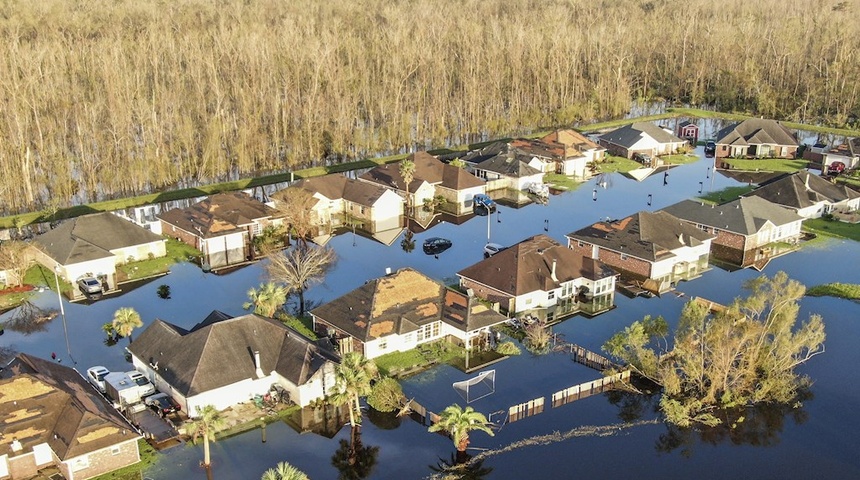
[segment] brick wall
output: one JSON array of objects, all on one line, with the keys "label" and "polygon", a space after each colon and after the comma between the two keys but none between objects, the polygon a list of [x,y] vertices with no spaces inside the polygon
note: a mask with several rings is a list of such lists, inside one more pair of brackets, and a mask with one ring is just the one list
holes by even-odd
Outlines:
[{"label": "brick wall", "polygon": [[[599,248],[599,260],[611,267],[621,272],[635,277],[650,278],[651,272],[651,263],[642,259],[626,255],[623,259],[620,253],[609,250],[603,248]],[[581,248],[576,239],[570,241],[571,250],[591,258],[592,246],[585,242]]]},{"label": "brick wall", "polygon": [[160,220],[162,231],[163,234],[167,236],[181,241],[199,250],[200,248],[198,237],[188,232],[178,228],[176,228],[172,225],[162,220]]},{"label": "brick wall", "polygon": [[29,478],[37,474],[38,469],[36,465],[35,466],[34,453],[30,452],[25,454],[14,457],[9,457],[8,461],[9,471],[12,479]]},{"label": "brick wall", "polygon": [[508,312],[512,309],[513,298],[511,295],[485,285],[466,278],[461,278],[460,286],[464,289],[472,289],[476,297],[495,303],[498,303],[504,312]]},{"label": "brick wall", "polygon": [[72,477],[69,471],[70,465],[65,462],[59,466],[67,478],[73,478],[76,480],[84,480],[136,463],[140,461],[137,439],[138,437],[129,431],[130,440],[112,447],[109,447],[90,453],[87,457],[89,463],[88,467],[74,472]]}]

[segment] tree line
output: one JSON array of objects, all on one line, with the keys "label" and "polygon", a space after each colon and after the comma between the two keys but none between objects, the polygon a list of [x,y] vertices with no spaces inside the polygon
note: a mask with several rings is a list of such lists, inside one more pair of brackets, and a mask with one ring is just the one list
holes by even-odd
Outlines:
[{"label": "tree line", "polygon": [[504,0],[348,1],[202,0],[46,0],[42,1],[5,0],[0,7],[0,215],[60,207],[354,159],[359,157],[468,142],[480,138],[527,133],[539,127],[562,126],[625,115],[633,100],[667,100],[805,122],[844,125],[857,119],[860,69],[855,2],[826,2],[821,0],[687,1],[558,0],[515,2]]}]

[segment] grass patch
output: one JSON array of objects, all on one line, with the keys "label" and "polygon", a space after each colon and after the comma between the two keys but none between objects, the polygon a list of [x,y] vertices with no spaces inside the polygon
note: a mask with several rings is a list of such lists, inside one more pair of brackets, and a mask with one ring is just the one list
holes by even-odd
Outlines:
[{"label": "grass patch", "polygon": [[379,370],[383,375],[390,376],[395,378],[428,368],[439,363],[453,364],[458,359],[464,357],[465,349],[459,346],[443,341],[438,341],[432,343],[420,345],[414,349],[402,352],[393,352],[379,357],[374,360]]},{"label": "grass patch", "polygon": [[646,122],[657,121],[677,117],[682,115],[669,110],[668,112],[664,113],[631,118],[618,119],[597,123],[582,127],[579,130],[583,132],[591,132],[621,127],[630,124],[638,122]]},{"label": "grass patch", "polygon": [[851,224],[834,220],[830,220],[822,218],[816,219],[808,219],[803,222],[803,229],[810,232],[820,235],[848,239],[856,241],[860,241],[860,224]]},{"label": "grass patch", "polygon": [[93,478],[93,480],[140,480],[143,476],[143,472],[153,466],[158,459],[158,452],[147,442],[143,439],[138,439],[138,445],[141,461],[133,465],[130,465],[114,471]]},{"label": "grass patch", "polygon": [[644,167],[643,165],[633,160],[623,157],[610,155],[606,155],[604,159],[597,164],[600,172],[603,173],[620,172],[618,173],[628,172],[635,169]]},{"label": "grass patch", "polygon": [[798,171],[807,167],[809,162],[802,159],[774,159],[770,158],[756,159],[742,159],[724,158],[722,161],[729,164],[733,169],[751,171],[793,172]]},{"label": "grass patch", "polygon": [[145,278],[168,272],[170,266],[176,263],[193,260],[200,257],[201,252],[194,248],[176,239],[168,238],[166,246],[166,256],[157,258],[147,259],[131,262],[117,266],[117,270],[123,278],[123,280],[131,280]]},{"label": "grass patch", "polygon": [[742,195],[754,190],[754,187],[748,185],[744,186],[735,186],[701,195],[697,197],[707,202],[715,204],[719,204],[734,200],[738,198]]},{"label": "grass patch", "polygon": [[544,177],[544,182],[549,184],[555,188],[567,190],[572,190],[583,184],[583,182],[577,180],[572,177],[556,173],[547,173]]},{"label": "grass patch", "polygon": [[307,338],[313,340],[317,340],[318,337],[313,330],[313,326],[311,318],[307,316],[301,319],[293,316],[280,314],[281,315],[276,315],[283,324],[295,330]]},{"label": "grass patch", "polygon": [[806,295],[815,297],[822,296],[830,296],[840,298],[855,300],[860,300],[860,285],[856,284],[834,283],[829,283],[827,284],[814,286],[806,290]]},{"label": "grass patch", "polygon": [[666,164],[679,165],[692,163],[698,161],[699,157],[696,155],[678,154],[669,155],[661,156],[660,159]]}]

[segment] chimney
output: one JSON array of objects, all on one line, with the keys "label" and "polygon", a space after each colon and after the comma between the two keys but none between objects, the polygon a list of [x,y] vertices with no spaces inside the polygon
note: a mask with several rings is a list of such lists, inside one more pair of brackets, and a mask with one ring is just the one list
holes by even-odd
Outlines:
[{"label": "chimney", "polygon": [[21,443],[18,439],[13,437],[13,439],[10,445],[12,451],[17,453],[18,452],[22,451],[23,447]]},{"label": "chimney", "polygon": [[557,275],[556,277],[556,272],[557,260],[553,258],[552,262],[551,273],[551,278],[554,282],[558,282]]},{"label": "chimney", "polygon": [[262,378],[265,376],[262,370],[261,365],[260,352],[257,350],[254,351],[254,355],[255,369],[256,369],[255,373],[258,378]]}]

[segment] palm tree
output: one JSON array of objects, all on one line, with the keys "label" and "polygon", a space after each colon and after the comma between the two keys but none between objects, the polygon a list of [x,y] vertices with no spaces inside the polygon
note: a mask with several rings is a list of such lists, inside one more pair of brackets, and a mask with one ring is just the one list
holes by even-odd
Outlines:
[{"label": "palm tree", "polygon": [[268,282],[260,285],[259,289],[250,288],[247,293],[249,300],[242,305],[245,310],[253,308],[255,313],[267,317],[272,318],[277,310],[286,302],[287,294],[287,289],[272,282]]},{"label": "palm tree", "polygon": [[410,157],[414,158],[414,156],[410,156],[399,163],[399,172],[405,183],[406,197],[407,217],[409,216],[410,198],[409,186],[414,179],[415,167],[415,163]]},{"label": "palm tree", "polygon": [[309,477],[303,472],[286,462],[279,462],[275,468],[269,469],[263,473],[261,480],[309,480]]},{"label": "palm tree", "polygon": [[210,451],[209,444],[210,440],[215,441],[215,432],[223,426],[225,421],[220,412],[212,405],[207,405],[203,408],[197,407],[198,418],[190,424],[189,428],[193,439],[195,443],[198,438],[202,437],[204,441],[204,459],[203,463],[204,467],[209,468],[210,464]]},{"label": "palm tree", "polygon": [[369,395],[372,389],[370,384],[378,375],[378,370],[376,364],[359,353],[351,352],[344,355],[340,363],[335,370],[335,388],[336,392],[330,399],[336,405],[341,405],[345,403],[349,405],[350,423],[358,426],[361,422],[360,397]]},{"label": "palm tree", "polygon": [[136,328],[141,327],[143,323],[139,314],[136,310],[130,307],[124,307],[117,310],[114,314],[112,323],[114,331],[120,336],[129,338],[129,343],[132,343],[132,331]]},{"label": "palm tree", "polygon": [[434,432],[445,431],[449,433],[457,449],[459,455],[464,456],[469,443],[469,432],[476,430],[483,431],[491,436],[495,435],[490,428],[488,420],[482,413],[475,411],[472,407],[468,406],[464,409],[457,404],[448,407],[441,413],[439,421],[429,427],[429,432]]}]

